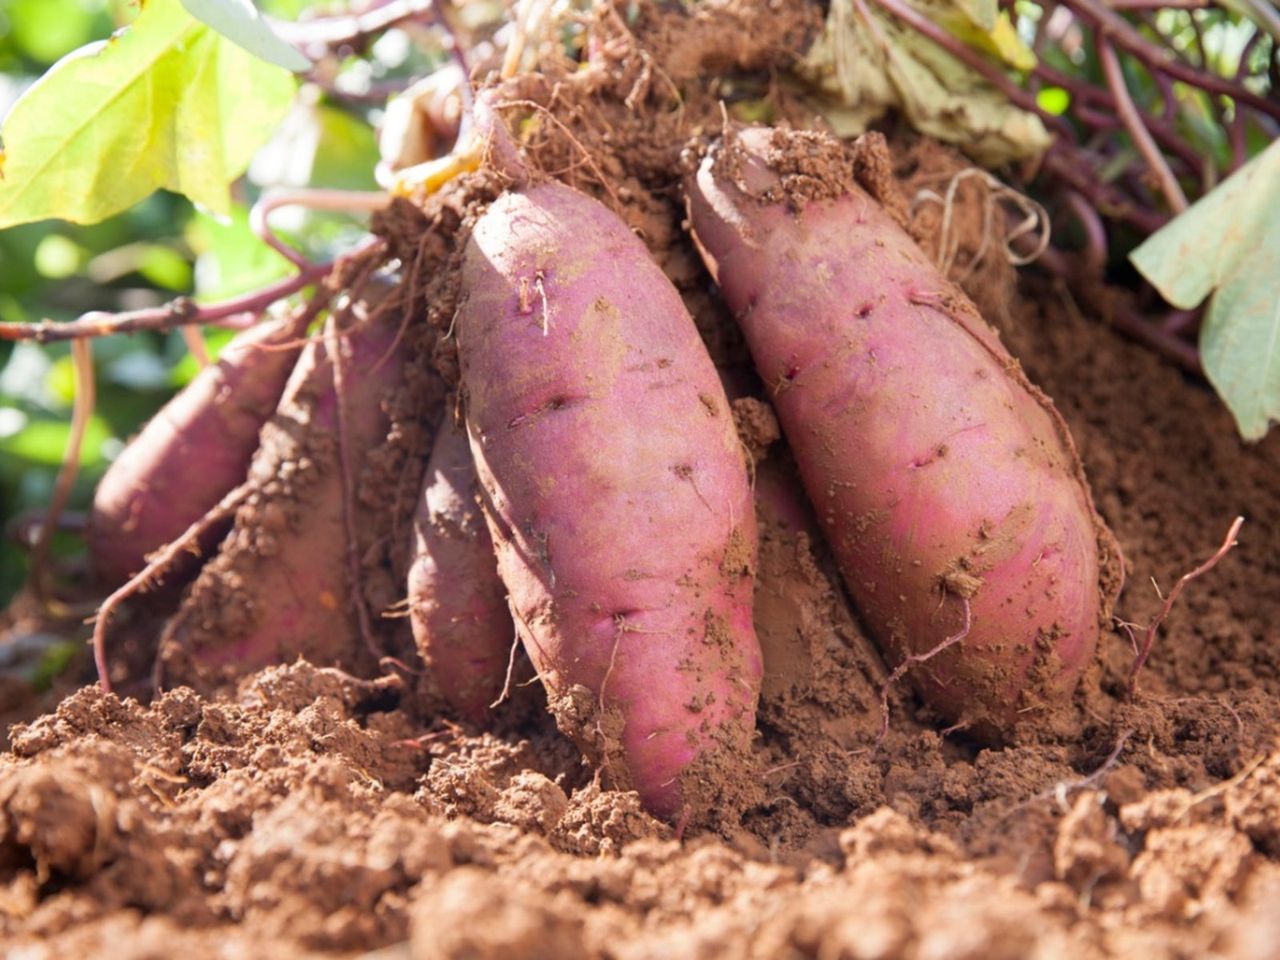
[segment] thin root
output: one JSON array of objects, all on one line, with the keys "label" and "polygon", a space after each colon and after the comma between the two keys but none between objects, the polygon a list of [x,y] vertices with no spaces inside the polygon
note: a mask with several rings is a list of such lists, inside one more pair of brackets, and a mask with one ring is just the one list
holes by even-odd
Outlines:
[{"label": "thin root", "polygon": [[[1151,652],[1159,628],[1170,612],[1178,597],[1187,583],[1213,569],[1231,549],[1239,544],[1237,538],[1244,521],[1243,516],[1238,516],[1232,523],[1222,544],[1212,556],[1199,566],[1181,577],[1163,600],[1162,607],[1146,628],[1141,643],[1135,643],[1136,655],[1130,674],[1128,684],[1130,697],[1136,696],[1138,675],[1143,668]],[[1131,642],[1135,638],[1130,628]]]},{"label": "thin root", "polygon": [[888,734],[890,717],[889,694],[892,685],[904,676],[911,665],[925,663],[967,637],[972,625],[971,607],[968,598],[962,598],[964,613],[964,623],[959,631],[945,639],[924,654],[910,654],[895,668],[881,687],[881,725],[876,744],[882,743]]},{"label": "thin root", "polygon": [[379,647],[374,637],[368,610],[363,595],[356,518],[354,473],[350,458],[350,441],[345,404],[345,374],[340,332],[337,327],[335,318],[331,317],[326,327],[326,345],[332,365],[336,398],[337,443],[342,491],[343,518],[346,537],[346,550],[352,602],[355,607],[358,625],[366,647],[375,660],[381,663],[387,653]]},{"label": "thin root", "polygon": [[198,552],[197,543],[205,531],[231,514],[256,488],[252,482],[246,482],[228,493],[217,505],[189,527],[183,534],[156,553],[144,569],[106,598],[99,608],[94,623],[92,645],[100,686],[104,693],[112,693],[106,657],[106,629],[111,616],[119,605],[135,593],[145,590],[159,583],[162,575],[184,551]]},{"label": "thin root", "polygon": [[[1048,247],[1051,237],[1051,221],[1043,205],[1010,187],[986,171],[971,167],[960,171],[950,178],[945,193],[941,196],[929,189],[919,191],[913,201],[912,213],[925,201],[942,204],[943,212],[936,265],[943,274],[949,276],[960,250],[961,235],[954,227],[954,211],[959,188],[963,181],[977,177],[988,188],[983,201],[983,229],[980,243],[959,280],[963,280],[974,272],[983,260],[996,229],[996,213],[1005,202],[1023,217],[1005,233],[1003,253],[1007,261],[1014,266],[1024,266],[1036,260]],[[1030,253],[1020,254],[1013,246],[1021,237],[1035,233],[1036,243]]]},{"label": "thin root", "polygon": [[1126,744],[1135,731],[1128,728],[1120,734],[1113,748],[1101,765],[1087,776],[1072,781],[1059,781],[1049,788],[1010,808],[1001,818],[1004,819],[1019,811],[1036,803],[1052,799],[1056,800],[1060,811],[1065,814],[1070,810],[1065,801],[1071,793],[1095,786],[1116,764]]},{"label": "thin root", "polygon": [[1188,814],[1194,807],[1211,799],[1229,792],[1242,783],[1266,760],[1266,754],[1258,754],[1245,767],[1231,778],[1199,792],[1194,795],[1183,804],[1173,820],[1175,824]]},{"label": "thin root", "polygon": [[503,687],[498,698],[489,705],[489,709],[495,709],[509,698],[511,689],[519,643],[519,634],[515,633],[509,651],[508,662]]}]

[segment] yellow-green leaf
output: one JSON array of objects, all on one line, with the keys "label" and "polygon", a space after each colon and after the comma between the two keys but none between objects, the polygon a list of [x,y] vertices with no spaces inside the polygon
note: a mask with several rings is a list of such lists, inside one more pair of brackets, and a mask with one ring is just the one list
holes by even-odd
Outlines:
[{"label": "yellow-green leaf", "polygon": [[307,71],[312,63],[297,50],[277,36],[250,0],[181,0],[184,7],[194,16],[259,58],[294,72]]},{"label": "yellow-green leaf", "polygon": [[[839,136],[857,135],[890,109],[898,109],[917,130],[960,147],[981,164],[991,167],[1041,154],[1052,140],[1038,115],[1019,108],[980,75],[939,46],[876,7],[856,6],[854,0],[832,0],[825,27],[795,71],[835,101],[821,109]],[[966,15],[943,0],[910,0],[913,7],[935,15],[946,10],[958,21],[977,31]]]},{"label": "yellow-green leaf", "polygon": [[[933,15],[933,19],[947,31],[967,45],[1005,63],[1014,69],[1025,72],[1032,70],[1037,65],[1037,59],[1033,51],[1021,40],[1008,14],[1002,11],[993,18],[989,27],[957,12],[940,8]],[[913,5],[927,13],[937,5],[916,0]]]},{"label": "yellow-green leaf", "polygon": [[1241,435],[1250,440],[1260,439],[1280,416],[1280,275],[1280,140],[1276,142],[1138,247],[1130,257],[1134,264],[1172,305],[1188,310],[1212,295],[1200,335],[1201,358],[1205,373],[1234,416]]},{"label": "yellow-green leaf", "polygon": [[4,152],[0,157],[0,227],[54,217],[81,223],[96,222],[131,206],[158,188],[168,188],[219,214],[230,210],[229,184],[240,175],[287,110],[297,87],[289,72],[255,57],[187,13],[178,0],[149,0],[133,24],[109,40],[86,46],[59,61],[15,103],[3,123]]},{"label": "yellow-green leaf", "polygon": [[977,27],[988,33],[995,28],[998,16],[998,5],[996,0],[954,0],[954,6],[958,9]]}]

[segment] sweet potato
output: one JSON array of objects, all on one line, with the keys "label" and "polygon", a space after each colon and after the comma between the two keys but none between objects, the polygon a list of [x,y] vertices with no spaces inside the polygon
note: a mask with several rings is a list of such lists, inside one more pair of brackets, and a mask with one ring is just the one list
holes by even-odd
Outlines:
[{"label": "sweet potato", "polygon": [[[276,407],[302,347],[284,344],[298,335],[292,321],[257,325],[234,338],[216,362],[201,372],[145,425],[103,476],[96,489],[88,523],[87,540],[92,567],[99,583],[108,588],[118,587],[146,565],[146,556],[177,538],[243,480],[259,440],[259,431]],[[223,525],[211,529],[200,545],[206,556],[228,529]],[[184,569],[168,571],[169,580],[191,574],[194,563],[186,560]]]},{"label": "sweet potato", "polygon": [[712,151],[686,185],[692,227],[698,247],[743,330],[844,577],[866,622],[894,660],[928,653],[950,638],[953,645],[913,671],[921,696],[948,720],[967,723],[979,734],[1000,739],[1028,715],[1047,715],[1071,693],[1093,653],[1111,598],[1099,580],[1113,582],[1114,544],[1094,508],[1074,446],[1059,413],[1025,376],[961,291],[939,274],[898,223],[848,177],[849,160],[829,137],[751,129],[732,136]]},{"label": "sweet potato", "polygon": [[[404,350],[393,347],[400,319],[386,314],[349,331],[341,337],[343,393],[336,390],[334,365],[323,339],[308,343],[286,387],[278,409],[263,428],[261,446],[248,472],[256,490],[238,511],[232,531],[195,581],[161,637],[160,675],[164,681],[206,686],[223,672],[237,674],[301,655],[320,665],[369,666],[354,610],[338,431],[340,403],[353,484],[370,451],[385,438],[388,424],[381,403],[402,377]],[[359,531],[370,526],[360,516],[353,526]]]},{"label": "sweet potato", "polygon": [[502,688],[511,647],[516,637],[504,587],[499,577],[493,545],[479,502],[479,489],[467,435],[447,412],[435,439],[414,523],[414,559],[407,578],[411,623],[418,650],[433,673],[441,692],[459,714],[480,724]]},{"label": "sweet potato", "polygon": [[636,237],[605,207],[563,184],[545,183],[505,194],[479,220],[465,250],[457,331],[470,437],[491,530],[521,640],[547,688],[556,719],[621,787],[636,789],[648,810],[662,816],[702,817],[727,799],[728,781],[742,774],[743,753],[753,732],[762,661],[750,614],[757,535],[746,469],[722,386],[679,296]]}]

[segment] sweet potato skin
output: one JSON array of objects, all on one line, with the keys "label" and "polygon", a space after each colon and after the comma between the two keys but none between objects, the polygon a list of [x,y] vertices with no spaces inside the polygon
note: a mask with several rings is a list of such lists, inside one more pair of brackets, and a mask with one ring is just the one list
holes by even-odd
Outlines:
[{"label": "sweet potato skin", "polygon": [[970,624],[966,638],[913,672],[922,696],[944,717],[998,740],[1029,716],[1045,716],[1070,695],[1094,651],[1110,598],[1101,593],[1099,543],[1113,543],[1095,512],[1067,427],[1047,399],[1031,384],[961,291],[945,280],[888,214],[853,183],[838,195],[794,207],[781,200],[775,164],[788,135],[748,129],[731,141],[733,172],[713,153],[686,184],[692,230],[707,262],[748,341],[758,371],[769,389],[809,494],[860,612],[893,660],[929,651]]},{"label": "sweet potato skin", "polygon": [[[263,425],[276,408],[302,347],[286,343],[297,336],[290,321],[257,325],[234,338],[216,362],[201,372],[144,426],[102,477],[95,491],[87,532],[90,559],[97,581],[108,589],[121,585],[146,565],[146,556],[176,539],[244,480]],[[206,556],[226,532],[226,525],[212,529],[200,544]],[[169,571],[170,579],[190,574],[194,563],[184,560],[184,569]]]},{"label": "sweet potato skin", "polygon": [[679,296],[636,237],[606,208],[569,187],[546,182],[499,198],[478,222],[465,253],[457,331],[471,443],[502,575],[523,644],[543,680],[559,725],[599,762],[617,786],[636,789],[647,808],[659,816],[702,816],[718,799],[720,764],[738,770],[753,730],[762,663],[750,613],[757,535],[747,474],[723,388]]},{"label": "sweet potato skin", "polygon": [[436,435],[414,521],[414,557],[407,580],[411,624],[417,648],[433,674],[442,694],[458,713],[475,724],[483,724],[491,705],[500,695],[515,634],[489,531],[479,503],[479,487],[467,435],[447,412]]},{"label": "sweet potato skin", "polygon": [[[262,442],[248,473],[256,491],[237,513],[233,529],[193,584],[161,637],[159,677],[168,684],[182,682],[203,689],[223,679],[302,655],[318,665],[340,664],[351,670],[372,669],[354,615],[338,436],[339,402],[345,425],[354,484],[369,452],[386,437],[387,419],[381,403],[400,381],[406,352],[396,342],[399,319],[386,315],[350,330],[341,337],[344,392],[339,400],[327,337],[309,341],[291,376],[277,409],[262,430]],[[357,517],[357,530],[369,526]]]}]

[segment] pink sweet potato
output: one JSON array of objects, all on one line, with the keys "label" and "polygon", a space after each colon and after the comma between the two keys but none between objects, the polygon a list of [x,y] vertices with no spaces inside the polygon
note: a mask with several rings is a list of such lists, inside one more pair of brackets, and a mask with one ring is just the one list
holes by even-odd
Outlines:
[{"label": "pink sweet potato", "polygon": [[412,630],[419,651],[431,670],[443,695],[462,716],[478,724],[484,721],[490,705],[501,693],[515,632],[504,587],[498,575],[493,545],[479,502],[479,488],[467,435],[447,412],[439,428],[428,465],[414,525],[414,557],[407,580]]},{"label": "pink sweet potato", "polygon": [[[313,340],[305,348],[276,411],[263,428],[261,446],[248,472],[255,492],[238,511],[232,531],[192,585],[161,639],[160,664],[163,681],[205,686],[223,673],[238,675],[264,665],[303,656],[317,664],[370,669],[355,612],[338,435],[340,402],[352,484],[356,484],[370,451],[386,437],[388,423],[381,404],[401,380],[405,350],[392,349],[400,319],[387,314],[348,331],[341,339],[343,394],[338,396],[333,363],[324,340]],[[358,533],[371,527],[361,512],[353,526]]]},{"label": "pink sweet potato", "polygon": [[[204,370],[151,419],[107,471],[96,488],[87,533],[90,558],[97,580],[112,589],[146,566],[146,556],[176,539],[243,481],[259,440],[259,431],[275,409],[301,348],[282,344],[298,336],[293,321],[258,325],[234,338],[216,362]],[[206,555],[227,531],[224,525],[211,529],[200,545]],[[192,572],[189,561],[185,570],[169,571],[169,578]]]},{"label": "pink sweet potato", "polygon": [[616,785],[637,790],[646,808],[660,816],[702,817],[730,801],[725,792],[743,772],[744,752],[753,731],[762,662],[750,614],[757,534],[746,469],[722,386],[679,296],[636,237],[610,211],[583,194],[555,182],[504,194],[479,221],[465,252],[457,330],[470,437],[490,526],[519,635],[546,687],[558,724],[598,760]]},{"label": "pink sweet potato", "polygon": [[[837,144],[818,135],[746,130],[716,148],[686,185],[694,236],[746,338],[848,586],[870,628],[894,660],[925,653],[964,632],[964,638],[913,671],[921,695],[942,715],[997,739],[1027,716],[1045,716],[1068,697],[1094,653],[1100,622],[1112,599],[1099,584],[1116,557],[1111,537],[1095,512],[1078,457],[1061,416],[1029,381],[961,291],[945,280],[888,214],[844,174]],[[814,157],[834,156],[825,174]]]}]

